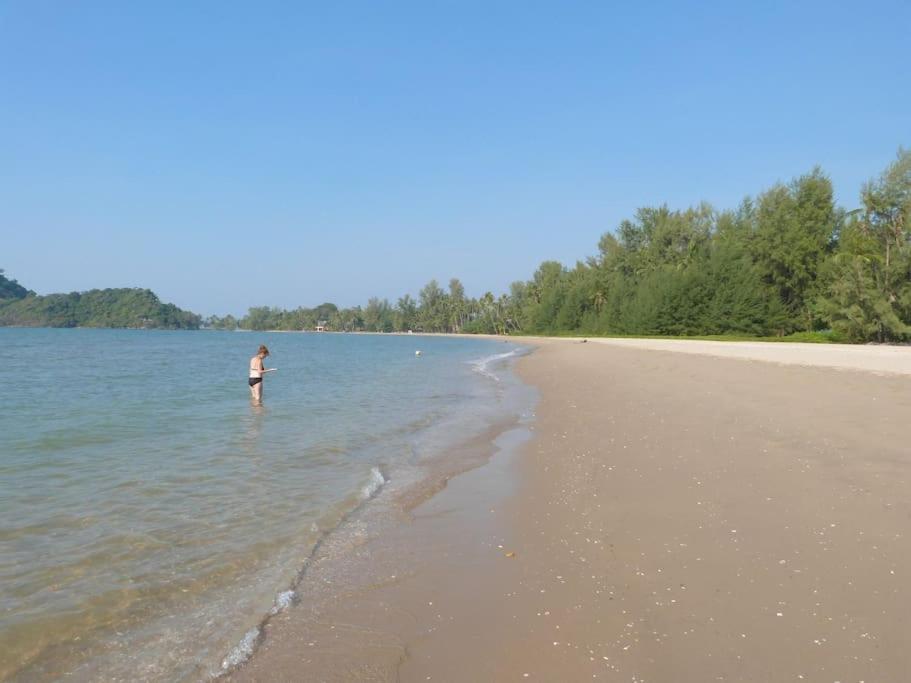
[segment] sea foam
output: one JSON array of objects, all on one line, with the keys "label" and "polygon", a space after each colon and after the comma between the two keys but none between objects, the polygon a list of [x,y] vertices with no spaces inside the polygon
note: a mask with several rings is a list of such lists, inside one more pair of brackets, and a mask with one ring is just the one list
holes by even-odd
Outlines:
[{"label": "sea foam", "polygon": [[251,656],[254,650],[258,639],[260,635],[260,628],[254,627],[245,634],[237,646],[234,647],[222,661],[222,670],[226,672],[230,671],[242,664]]},{"label": "sea foam", "polygon": [[373,497],[382,487],[386,482],[386,480],[378,467],[373,467],[371,470],[370,478],[368,482],[361,490],[361,499],[366,501]]},{"label": "sea foam", "polygon": [[276,615],[283,611],[288,607],[292,605],[295,599],[296,595],[294,590],[287,590],[278,594],[274,604],[270,612],[271,615]]},{"label": "sea foam", "polygon": [[487,356],[470,362],[474,371],[497,382],[500,382],[500,377],[491,370],[491,366],[498,362],[518,355],[517,350],[513,350],[508,352]]}]

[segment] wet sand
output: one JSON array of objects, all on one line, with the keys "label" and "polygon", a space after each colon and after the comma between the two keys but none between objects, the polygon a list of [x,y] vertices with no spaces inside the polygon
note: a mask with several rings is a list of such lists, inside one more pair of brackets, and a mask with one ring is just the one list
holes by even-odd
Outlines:
[{"label": "wet sand", "polygon": [[535,341],[539,349],[519,362],[519,374],[541,392],[530,441],[516,445],[520,431],[503,436],[503,450],[483,466],[453,478],[444,490],[403,515],[400,523],[313,568],[314,578],[325,577],[323,598],[303,603],[270,621],[262,647],[232,681],[670,681],[904,681],[911,670],[911,651],[907,646],[911,549],[906,534],[911,518],[911,376],[754,361],[571,340]]}]

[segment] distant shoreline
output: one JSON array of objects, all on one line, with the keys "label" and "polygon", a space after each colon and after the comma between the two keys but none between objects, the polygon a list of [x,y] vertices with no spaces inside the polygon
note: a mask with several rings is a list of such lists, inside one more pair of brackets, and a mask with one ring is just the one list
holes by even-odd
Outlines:
[{"label": "distant shoreline", "polygon": [[[733,334],[730,339],[720,335],[715,337],[695,336],[642,336],[620,335],[613,336],[577,334],[543,335],[436,332],[386,332],[359,330],[355,331],[327,330],[322,331],[308,330],[283,330],[279,329],[255,330],[242,328],[230,329],[220,329],[208,327],[190,328],[77,326],[0,325],[0,329],[106,330],[173,332],[234,332],[256,334],[295,334],[344,336],[349,335],[418,337],[443,337],[492,339],[517,342],[528,341],[564,340],[568,342],[585,340],[597,343],[614,343],[645,348],[652,342],[672,344],[744,345],[761,345],[770,347],[828,348],[911,349],[911,343],[889,342],[885,343],[867,342],[852,342],[820,340],[811,342],[785,339],[775,340],[764,337],[749,337]],[[669,348],[657,350],[679,350]]]}]

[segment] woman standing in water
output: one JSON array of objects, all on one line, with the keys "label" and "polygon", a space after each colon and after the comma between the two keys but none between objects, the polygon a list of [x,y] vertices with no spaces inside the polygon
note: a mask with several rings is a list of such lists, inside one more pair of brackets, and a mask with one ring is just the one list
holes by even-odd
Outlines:
[{"label": "woman standing in water", "polygon": [[263,383],[263,377],[265,373],[274,371],[277,368],[265,369],[263,360],[270,354],[268,348],[264,345],[260,345],[257,355],[250,359],[249,370],[249,378],[248,382],[251,390],[251,398],[254,405],[262,405]]}]

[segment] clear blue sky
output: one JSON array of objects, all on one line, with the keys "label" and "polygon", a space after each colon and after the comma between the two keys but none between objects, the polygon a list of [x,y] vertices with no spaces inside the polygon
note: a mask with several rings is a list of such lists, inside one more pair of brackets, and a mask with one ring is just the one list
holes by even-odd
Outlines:
[{"label": "clear blue sky", "polygon": [[820,164],[832,177],[841,203],[854,207],[860,184],[891,162],[899,145],[911,145],[911,88],[907,50],[911,2],[770,2],[748,3],[476,2],[110,2],[0,1],[0,268],[40,293],[110,286],[146,286],[178,305],[203,313],[243,313],[249,305],[312,306],[329,299],[345,306],[416,291],[431,278],[461,277],[470,295],[504,291],[512,280],[528,278],[541,260],[556,259],[568,264],[595,252],[598,237],[643,205],[664,203],[681,208],[705,199],[722,208]]}]

